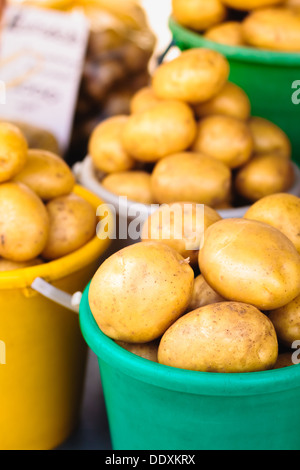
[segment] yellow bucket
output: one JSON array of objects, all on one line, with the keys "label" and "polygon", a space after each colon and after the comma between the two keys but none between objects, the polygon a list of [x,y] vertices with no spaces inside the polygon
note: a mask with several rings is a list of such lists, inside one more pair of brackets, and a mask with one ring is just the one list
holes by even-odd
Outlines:
[{"label": "yellow bucket", "polygon": [[[71,310],[48,299],[31,287],[36,279],[40,279],[70,294],[82,291],[96,270],[109,244],[109,239],[101,240],[96,236],[82,248],[73,253],[58,260],[41,265],[24,269],[0,273],[0,450],[49,450],[55,448],[68,437],[78,422],[83,386],[86,360],[86,345],[81,334],[78,315]],[[76,186],[74,192],[89,201],[96,209],[102,202],[98,197],[80,186]]]}]

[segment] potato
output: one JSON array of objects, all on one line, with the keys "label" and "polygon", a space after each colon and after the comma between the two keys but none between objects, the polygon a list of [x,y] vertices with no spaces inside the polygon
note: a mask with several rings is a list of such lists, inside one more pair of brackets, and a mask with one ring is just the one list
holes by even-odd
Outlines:
[{"label": "potato", "polygon": [[242,88],[233,83],[228,81],[219,93],[214,97],[212,99],[205,102],[194,105],[193,109],[197,118],[201,118],[212,115],[223,115],[247,121],[251,113],[251,104],[248,96]]},{"label": "potato", "polygon": [[285,0],[284,5],[284,6],[293,10],[297,13],[300,13],[300,0]]},{"label": "potato", "polygon": [[293,186],[295,179],[294,166],[293,168],[292,162],[275,153],[270,153],[266,154],[262,154],[254,157],[242,167],[237,172],[235,179],[235,186],[237,193],[252,202],[255,202],[263,197],[276,193],[288,191]]},{"label": "potato", "polygon": [[291,157],[291,143],[287,135],[282,129],[272,122],[266,119],[256,116],[250,117],[249,123],[250,129],[253,137],[254,143],[254,153],[258,155],[259,154],[263,154],[271,152],[275,152],[279,154],[284,157],[289,158]]},{"label": "potato", "polygon": [[292,352],[287,352],[283,353],[278,354],[278,358],[273,368],[274,369],[276,369],[288,367],[294,365],[293,361],[292,360]]},{"label": "potato", "polygon": [[2,258],[4,259],[0,259],[0,272],[13,271],[11,270],[23,269],[29,267],[38,266],[36,265],[44,264],[42,260],[38,258],[36,258],[32,260],[22,262],[18,262],[9,260]]},{"label": "potato", "polygon": [[27,153],[28,147],[27,142],[24,136],[17,126],[6,122],[0,122],[0,183],[10,180],[14,176],[24,167],[27,159]]},{"label": "potato", "polygon": [[134,160],[123,147],[122,142],[122,134],[129,117],[125,115],[116,115],[118,116],[113,116],[99,123],[92,132],[88,144],[88,152],[96,169],[97,169],[106,173],[111,173],[119,171],[125,171],[133,168],[135,164]]},{"label": "potato", "polygon": [[158,350],[159,340],[155,340],[147,343],[129,343],[121,341],[116,341],[117,344],[128,351],[138,356],[151,361],[154,362],[158,362],[157,353],[158,355]]},{"label": "potato", "polygon": [[49,217],[42,201],[31,189],[21,183],[11,182],[0,184],[0,256],[6,259],[17,262],[25,262],[34,259],[40,255],[46,244],[49,232]]},{"label": "potato", "polygon": [[151,179],[150,174],[144,171],[129,171],[127,172],[120,172],[111,174],[104,177],[101,183],[104,188],[109,191],[120,196],[126,197],[130,200],[136,202],[144,204],[150,204],[154,202],[153,197],[151,186]]},{"label": "potato", "polygon": [[261,9],[252,13],[244,20],[242,25],[243,29],[243,35],[245,42],[251,46],[262,49],[285,52],[291,52],[295,53],[300,52],[300,17],[293,10],[286,8],[268,8],[266,9]]},{"label": "potato", "polygon": [[196,137],[192,147],[192,151],[202,153],[215,158],[221,161],[232,169],[238,168],[245,163],[251,158],[253,150],[253,140],[252,135],[247,124],[239,119],[230,116],[212,115],[202,119],[199,123]]},{"label": "potato", "polygon": [[23,168],[13,179],[13,181],[23,183],[32,189],[42,200],[46,201],[68,194],[72,191],[75,184],[75,178],[71,170],[65,161],[60,156],[42,149],[29,149],[28,152],[27,162]]},{"label": "potato", "polygon": [[221,302],[199,308],[178,319],[163,335],[158,350],[158,362],[168,366],[184,369],[206,372],[229,373],[240,373],[261,371],[273,368],[278,356],[278,344],[275,330],[270,320],[254,306],[237,302]]},{"label": "potato", "polygon": [[299,253],[300,253],[300,198],[294,195],[285,193],[277,193],[263,198],[253,204],[245,213],[244,218],[258,221],[266,223],[276,228],[286,235],[292,242]]},{"label": "potato", "polygon": [[130,103],[130,113],[133,114],[147,110],[153,106],[154,105],[159,104],[162,100],[157,97],[156,96],[151,86],[147,86],[142,88],[135,93],[132,97]]},{"label": "potato", "polygon": [[277,5],[282,4],[284,0],[221,0],[224,5],[231,8],[238,10],[243,10],[247,11],[249,10],[253,10],[257,8],[261,8],[269,6],[273,6]]},{"label": "potato", "polygon": [[182,151],[191,146],[196,134],[196,122],[193,112],[189,106],[183,102],[166,100],[164,102],[157,104],[146,111],[131,115],[125,125],[122,136],[122,143],[125,151],[138,161],[147,162],[155,162],[164,157],[173,153]]},{"label": "potato", "polygon": [[221,22],[226,18],[227,11],[226,9],[220,0],[191,0],[187,2],[186,0],[172,0],[172,14],[175,20],[180,24],[186,27],[197,31],[201,31]]},{"label": "potato", "polygon": [[193,266],[198,264],[198,253],[201,248],[206,228],[222,218],[213,208],[195,203],[181,202],[170,204],[163,204],[154,212],[150,215],[143,225],[141,232],[141,241],[147,241],[151,240],[161,242],[168,245],[177,251],[182,257],[190,259],[190,264]]},{"label": "potato", "polygon": [[28,144],[28,148],[41,149],[60,155],[60,147],[56,137],[52,133],[48,131],[26,123],[17,121],[11,123],[18,127],[24,136]]},{"label": "potato", "polygon": [[50,223],[49,236],[45,247],[42,253],[42,257],[46,260],[54,260],[69,254],[82,247],[96,235],[96,224],[97,220],[95,211],[91,204],[81,197],[73,193],[68,195],[59,197],[52,200],[46,204],[46,208],[49,215]]},{"label": "potato", "polygon": [[194,272],[188,263],[174,250],[168,246],[157,242],[141,242],[128,246],[110,256],[99,268],[92,279],[89,291],[89,303],[94,318],[102,332],[113,339],[133,343],[141,343],[153,341],[161,336],[164,332],[185,310],[190,300],[193,287]]},{"label": "potato", "polygon": [[272,322],[275,328],[277,334],[278,340],[282,345],[292,348],[292,342],[300,340],[300,294],[289,303],[288,303],[282,307],[273,310],[268,313],[268,317]]},{"label": "potato", "polygon": [[295,298],[300,292],[300,256],[293,244],[283,233],[267,224],[257,221],[237,218],[235,219],[224,219],[213,224],[206,230],[204,244],[199,253],[199,265],[200,271],[209,285],[218,293],[227,300],[243,302],[251,304],[262,310],[272,310],[283,306]]},{"label": "potato", "polygon": [[240,22],[236,21],[229,21],[224,23],[218,24],[212,27],[206,31],[203,35],[205,39],[218,43],[231,46],[244,46],[245,44],[242,32],[242,26]]},{"label": "potato", "polygon": [[202,274],[200,274],[195,278],[194,283],[194,287],[192,297],[189,305],[187,310],[192,311],[198,308],[215,303],[222,302],[226,300],[212,289],[206,281]]},{"label": "potato", "polygon": [[151,185],[153,194],[155,199],[158,203],[187,202],[194,202],[207,205],[213,208],[226,200],[230,197],[231,185],[231,172],[227,165],[216,159],[199,153],[187,152],[183,152],[166,157],[156,164],[151,176]]},{"label": "potato", "polygon": [[179,56],[172,60],[164,63],[159,66],[153,74],[152,81],[152,86],[155,93],[160,99],[172,99],[181,100],[193,104],[209,100],[219,93],[227,81],[229,74],[229,64],[226,58],[218,52],[209,49],[201,48],[197,48],[183,51]]}]

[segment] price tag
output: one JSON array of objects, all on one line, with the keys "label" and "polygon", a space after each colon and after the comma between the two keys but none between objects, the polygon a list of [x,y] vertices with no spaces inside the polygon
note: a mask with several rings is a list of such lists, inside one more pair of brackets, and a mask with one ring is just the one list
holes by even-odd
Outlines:
[{"label": "price tag", "polygon": [[89,25],[85,16],[78,11],[68,13],[22,6],[10,6],[5,10],[2,29],[0,49],[0,78],[1,88],[0,119],[25,122],[53,133],[57,139],[63,152],[67,149],[72,129],[74,115],[85,55],[89,31]]}]

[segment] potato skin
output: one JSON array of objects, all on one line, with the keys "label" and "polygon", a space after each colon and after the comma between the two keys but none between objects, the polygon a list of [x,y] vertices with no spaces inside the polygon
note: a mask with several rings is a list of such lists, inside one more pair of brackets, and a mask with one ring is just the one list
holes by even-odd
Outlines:
[{"label": "potato skin", "polygon": [[236,21],[229,21],[224,23],[218,24],[210,28],[205,32],[203,36],[207,39],[214,42],[231,46],[244,46],[245,44],[243,37],[242,30],[242,26],[240,22]]},{"label": "potato skin", "polygon": [[24,136],[16,125],[5,122],[0,122],[0,182],[4,182],[10,180],[14,176],[22,169],[26,162],[27,158],[28,145]]},{"label": "potato skin", "polygon": [[275,330],[271,322],[265,315],[252,305],[236,302],[221,302],[202,307],[188,313],[179,319],[166,331],[161,340],[158,351],[158,359],[159,363],[169,366],[185,369],[206,372],[229,373],[241,373],[267,370],[273,368],[278,356],[278,344]]},{"label": "potato skin", "polygon": [[210,100],[197,104],[193,106],[194,111],[197,118],[201,118],[212,115],[225,115],[240,119],[245,121],[249,119],[251,111],[251,104],[248,96],[240,87],[233,83],[228,81],[219,93]]},{"label": "potato skin", "polygon": [[185,310],[192,294],[194,273],[190,266],[176,251],[161,243],[153,242],[140,242],[133,245],[128,246],[114,254],[104,261],[95,274],[91,282],[89,292],[89,301],[92,313],[100,329],[112,339],[132,343],[142,343],[151,341],[161,336],[164,332]]},{"label": "potato skin", "polygon": [[276,228],[286,235],[292,242],[299,253],[300,253],[300,198],[294,195],[285,193],[278,193],[262,198],[251,206],[245,213],[244,218],[258,221],[266,223]]},{"label": "potato skin", "polygon": [[165,204],[161,205],[157,210],[150,215],[143,225],[141,232],[141,241],[148,241],[152,240],[166,244],[173,248],[184,258],[189,258],[192,266],[198,265],[198,254],[203,242],[203,237],[208,226],[217,221],[221,220],[221,216],[213,209],[208,206],[198,205],[195,203],[191,203],[177,202],[179,203]]},{"label": "potato skin", "polygon": [[239,119],[234,118],[230,116],[213,115],[204,118],[199,122],[196,137],[192,147],[192,151],[202,153],[217,159],[221,161],[232,169],[237,168],[249,161],[252,156],[253,148],[253,140],[252,135],[247,124]]},{"label": "potato skin", "polygon": [[154,73],[152,79],[152,86],[155,93],[160,99],[175,99],[194,104],[209,100],[220,91],[227,81],[229,76],[229,64],[226,58],[219,53],[209,49],[197,48],[184,51],[176,58],[159,66]]},{"label": "potato skin", "polygon": [[0,259],[0,272],[10,271],[18,269],[23,269],[29,267],[36,266],[44,263],[41,259],[37,258],[30,260],[22,262],[18,262],[9,260],[2,258],[4,259]]},{"label": "potato skin", "polygon": [[291,156],[291,143],[288,137],[284,131],[272,122],[266,119],[256,116],[252,116],[248,122],[253,139],[254,145],[254,151],[255,155],[265,154],[271,152],[277,153],[282,156],[289,159]]},{"label": "potato skin", "polygon": [[199,153],[191,152],[183,152],[166,157],[156,164],[151,176],[151,184],[154,197],[158,203],[169,203],[181,201],[194,202],[207,205],[213,208],[225,201],[230,197],[231,185],[231,172],[227,165],[211,157]]},{"label": "potato skin", "polygon": [[277,334],[278,340],[282,345],[292,348],[292,342],[300,340],[300,295],[294,299],[290,302],[282,307],[271,311],[268,314],[269,319],[271,320],[273,324]]},{"label": "potato skin", "polygon": [[221,0],[222,2],[225,6],[239,10],[247,11],[249,10],[253,10],[257,8],[263,8],[269,6],[273,6],[282,4],[284,0]]},{"label": "potato skin", "polygon": [[199,265],[200,271],[210,286],[223,297],[228,300],[243,302],[251,304],[264,311],[272,310],[284,306],[300,294],[300,256],[293,244],[285,235],[275,228],[261,222],[237,218],[235,219],[223,219],[207,228],[204,244],[199,253]]},{"label": "potato skin", "polygon": [[22,262],[28,261],[39,256],[44,248],[48,239],[49,229],[49,217],[42,201],[30,188],[21,183],[13,182],[7,182],[0,185],[0,256],[11,261]]},{"label": "potato skin", "polygon": [[172,14],[175,20],[182,25],[197,31],[201,31],[223,21],[226,17],[227,13],[226,9],[220,0],[191,0],[188,2],[185,0],[172,0]]},{"label": "potato skin", "polygon": [[144,171],[126,171],[122,172],[113,173],[104,177],[102,181],[102,186],[107,190],[115,194],[122,196],[126,196],[130,200],[144,204],[150,204],[154,202],[153,197],[151,186],[151,179],[150,174]]},{"label": "potato skin", "polygon": [[267,154],[257,155],[251,159],[237,171],[234,182],[235,188],[238,194],[252,202],[254,202],[266,196],[273,194],[287,191],[293,186],[295,178],[294,168],[291,161],[275,153],[269,153]]},{"label": "potato skin", "polygon": [[206,281],[202,274],[200,274],[195,278],[194,283],[194,287],[192,297],[189,305],[187,311],[192,311],[198,308],[215,303],[222,302],[226,300],[212,289]]},{"label": "potato skin", "polygon": [[42,200],[47,201],[57,197],[63,196],[68,194],[73,190],[75,183],[75,178],[71,170],[65,161],[60,156],[48,151],[40,149],[29,149],[28,152],[27,162],[23,168],[13,179],[13,181],[20,182],[31,188]]},{"label": "potato skin", "polygon": [[133,114],[147,110],[153,106],[154,105],[159,104],[162,100],[159,99],[155,94],[151,86],[147,86],[149,87],[144,87],[139,90],[135,93],[131,99],[130,104],[130,113]]},{"label": "potato skin", "polygon": [[142,112],[131,115],[128,120],[124,128],[122,136],[122,144],[124,148],[134,159],[144,162],[155,162],[167,155],[187,149],[192,143],[196,134],[196,123],[192,109],[185,103],[174,100],[166,100]]},{"label": "potato skin", "polygon": [[122,136],[124,127],[128,120],[128,116],[122,115],[116,115],[118,116],[113,116],[98,124],[93,130],[88,143],[88,151],[95,168],[106,173],[111,173],[119,171],[125,171],[134,167],[135,163],[134,159],[124,150],[122,143]]},{"label": "potato skin", "polygon": [[42,253],[42,257],[46,260],[52,260],[60,258],[80,248],[89,241],[96,235],[96,212],[92,206],[83,198],[71,192],[69,195],[56,198],[46,204],[46,208],[49,215],[50,223],[49,234],[46,245]]},{"label": "potato skin", "polygon": [[116,341],[117,344],[128,351],[138,356],[151,361],[154,362],[158,362],[158,356],[157,358],[158,352],[159,340],[155,340],[147,343],[129,343],[121,341]]},{"label": "potato skin", "polygon": [[292,360],[292,352],[287,352],[283,353],[278,354],[278,358],[273,368],[274,369],[278,369],[288,367],[294,365],[293,361]]},{"label": "potato skin", "polygon": [[300,52],[300,18],[295,12],[287,8],[266,8],[251,13],[243,22],[243,35],[245,42],[251,46],[263,49],[284,52]]}]

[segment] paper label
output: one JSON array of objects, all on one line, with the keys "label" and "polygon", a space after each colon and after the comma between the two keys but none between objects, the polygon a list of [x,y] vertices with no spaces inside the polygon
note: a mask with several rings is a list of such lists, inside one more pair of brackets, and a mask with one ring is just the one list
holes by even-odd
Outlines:
[{"label": "paper label", "polygon": [[[0,52],[0,78],[2,90],[2,99],[0,103],[0,119],[20,121],[42,128],[51,132],[55,135],[63,152],[68,146],[71,133],[88,38],[89,26],[85,16],[79,12],[66,13],[29,7],[11,6],[5,12],[1,37]],[[5,91],[5,99],[3,99],[3,87]]]}]

